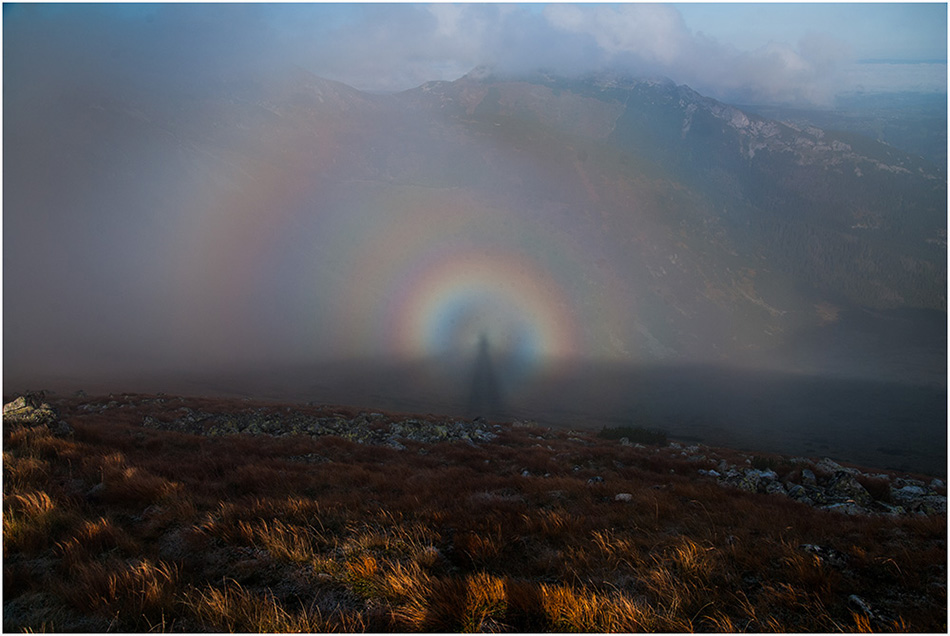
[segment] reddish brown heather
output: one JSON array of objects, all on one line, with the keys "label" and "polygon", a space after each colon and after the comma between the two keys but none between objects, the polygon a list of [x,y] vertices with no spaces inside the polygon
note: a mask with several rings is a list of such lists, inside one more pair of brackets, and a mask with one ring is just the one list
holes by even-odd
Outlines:
[{"label": "reddish brown heather", "polygon": [[[80,410],[82,403],[106,404],[110,399],[60,399],[55,404],[75,430],[73,438],[56,438],[47,428],[4,426],[4,629],[12,631],[520,631],[665,631],[946,631],[946,517],[852,517],[814,509],[777,495],[753,495],[696,476],[699,466],[670,449],[637,449],[587,435],[536,427],[505,427],[491,444],[405,442],[406,450],[360,444],[335,437],[203,436],[143,428],[145,415],[169,422],[181,407],[220,414],[286,407],[263,402],[126,395],[114,397],[122,408]],[[844,563],[829,563],[800,548],[804,543],[825,546],[844,554]],[[778,456],[758,455],[757,460],[794,480],[801,472]],[[355,417],[360,409],[294,406],[297,412]],[[884,497],[882,481],[869,478],[862,483],[879,499]],[[848,599],[858,595],[876,614],[869,618]],[[728,449],[705,449],[710,457],[737,458]]]}]

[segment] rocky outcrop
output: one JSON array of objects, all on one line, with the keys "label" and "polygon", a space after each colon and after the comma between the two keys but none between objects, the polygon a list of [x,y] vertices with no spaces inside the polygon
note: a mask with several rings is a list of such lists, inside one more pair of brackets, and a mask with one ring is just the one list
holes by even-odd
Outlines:
[{"label": "rocky outcrop", "polygon": [[26,393],[3,406],[3,423],[5,427],[24,427],[31,428],[39,426],[46,426],[55,437],[68,438],[74,434],[73,428],[66,422],[60,419],[58,410],[43,400],[45,397],[43,393]]},{"label": "rocky outcrop", "polygon": [[[940,479],[934,479],[928,484],[920,480],[879,474],[864,473],[854,468],[844,467],[829,458],[814,461],[804,458],[793,458],[790,462],[799,466],[799,470],[782,477],[773,470],[731,465],[722,460],[716,470],[700,469],[698,474],[715,479],[720,485],[756,493],[783,495],[807,505],[843,514],[864,515],[946,514],[947,501],[944,484]],[[861,482],[861,478],[888,485],[875,498]]]}]

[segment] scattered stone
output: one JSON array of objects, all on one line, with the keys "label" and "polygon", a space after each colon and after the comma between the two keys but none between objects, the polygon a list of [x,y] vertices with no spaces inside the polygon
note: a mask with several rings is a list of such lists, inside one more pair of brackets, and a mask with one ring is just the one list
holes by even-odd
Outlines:
[{"label": "scattered stone", "polygon": [[876,614],[871,608],[869,604],[857,595],[852,594],[848,598],[848,605],[858,610],[864,614],[869,618],[872,619],[876,618]]},{"label": "scattered stone", "polygon": [[805,467],[802,471],[802,475],[801,480],[803,485],[813,486],[817,485],[817,479],[813,471]]},{"label": "scattered stone", "polygon": [[858,515],[867,514],[868,510],[852,502],[843,502],[841,503],[831,504],[823,507],[823,509],[849,515]]},{"label": "scattered stone", "polygon": [[814,544],[803,544],[798,547],[806,552],[815,556],[820,562],[837,568],[841,568],[847,565],[849,558],[847,555],[829,546],[821,546]]},{"label": "scattered stone", "polygon": [[633,495],[630,493],[619,493],[614,496],[615,501],[624,502],[631,502],[633,499]]},{"label": "scattered stone", "polygon": [[595,476],[587,480],[588,485],[592,485],[598,483],[603,483],[604,481],[603,477],[599,476]]}]

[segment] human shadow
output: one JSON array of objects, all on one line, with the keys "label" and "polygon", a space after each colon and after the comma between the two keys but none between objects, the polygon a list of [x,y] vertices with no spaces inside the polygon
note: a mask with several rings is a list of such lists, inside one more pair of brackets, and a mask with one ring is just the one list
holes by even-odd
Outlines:
[{"label": "human shadow", "polygon": [[482,334],[479,340],[478,349],[473,370],[468,402],[468,410],[470,415],[488,418],[500,418],[505,412],[504,401],[497,373],[490,352],[490,344],[487,336]]}]

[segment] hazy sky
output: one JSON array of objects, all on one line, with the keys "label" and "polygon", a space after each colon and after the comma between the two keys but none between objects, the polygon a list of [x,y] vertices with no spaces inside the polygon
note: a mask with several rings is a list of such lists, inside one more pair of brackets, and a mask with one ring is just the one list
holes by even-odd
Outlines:
[{"label": "hazy sky", "polygon": [[61,63],[80,72],[97,64],[186,74],[288,62],[361,89],[383,91],[408,89],[432,79],[453,80],[480,64],[515,70],[544,67],[571,72],[607,67],[666,76],[712,96],[728,100],[824,102],[841,90],[946,90],[947,4],[549,4],[378,4],[44,5],[4,5],[5,67],[17,65],[27,57],[64,55]]}]

